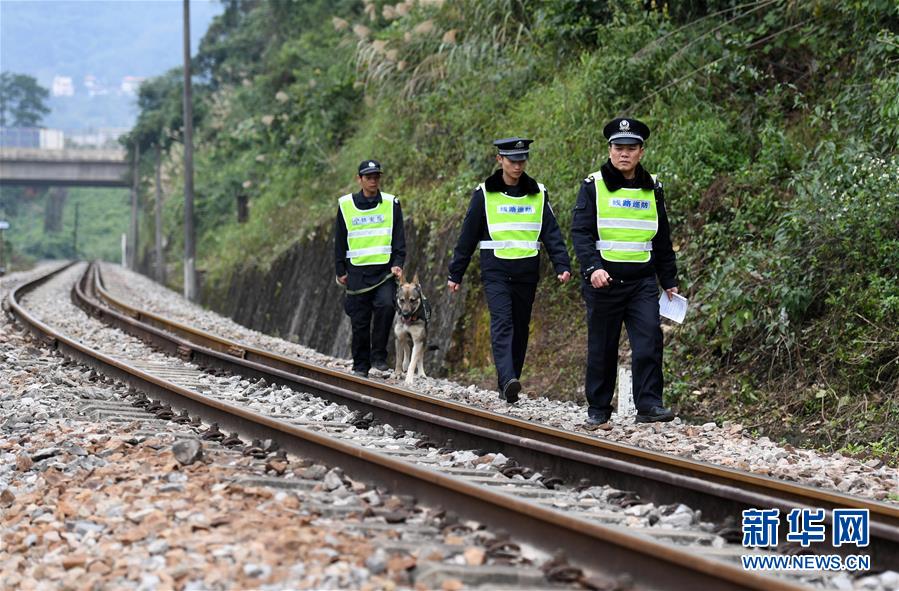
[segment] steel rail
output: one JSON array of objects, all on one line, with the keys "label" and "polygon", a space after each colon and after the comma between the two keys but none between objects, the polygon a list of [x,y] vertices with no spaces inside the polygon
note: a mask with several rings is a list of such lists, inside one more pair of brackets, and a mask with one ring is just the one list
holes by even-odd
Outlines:
[{"label": "steel rail", "polygon": [[[689,589],[705,588],[727,590],[747,589],[781,591],[799,591],[806,588],[791,582],[744,571],[731,564],[697,555],[695,550],[685,550],[577,517],[416,465],[218,400],[197,393],[95,350],[57,331],[28,312],[20,303],[23,296],[68,267],[64,267],[10,292],[9,305],[11,314],[47,345],[66,356],[119,379],[138,389],[159,397],[172,405],[249,437],[276,439],[289,452],[343,468],[360,479],[386,486],[394,491],[415,495],[420,501],[450,507],[465,516],[508,531],[517,539],[547,550],[563,549],[573,564],[612,576],[628,573],[640,588]],[[73,297],[90,301],[78,282],[73,288]]]},{"label": "steel rail", "polygon": [[[93,288],[100,299],[129,318],[163,332],[154,336],[142,333],[159,345],[168,338],[170,347],[176,343],[183,353],[186,347],[205,364],[228,369],[249,377],[290,378],[332,401],[354,405],[362,404],[380,419],[411,426],[439,442],[452,438],[455,444],[502,451],[534,467],[550,467],[554,474],[575,482],[583,478],[638,492],[641,496],[659,504],[681,502],[703,511],[704,517],[720,521],[739,517],[743,510],[754,508],[779,508],[782,521],[792,508],[824,508],[826,522],[832,526],[832,511],[836,508],[868,509],[870,517],[872,543],[865,549],[876,568],[899,568],[899,507],[868,499],[802,485],[574,433],[448,401],[282,356],[205,332],[133,306],[112,295],[104,286],[98,267],[91,268]],[[832,552],[846,555],[858,552],[859,548],[843,545]],[[259,372],[260,367],[271,368],[269,376]],[[172,340],[172,334],[185,338],[188,342]],[[135,335],[146,329],[132,328]]]}]

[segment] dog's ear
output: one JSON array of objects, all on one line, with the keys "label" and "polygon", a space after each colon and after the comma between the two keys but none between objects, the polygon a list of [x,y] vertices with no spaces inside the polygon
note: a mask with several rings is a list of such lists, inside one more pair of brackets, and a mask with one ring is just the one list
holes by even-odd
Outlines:
[{"label": "dog's ear", "polygon": [[405,274],[404,270],[401,269],[401,273],[399,277],[399,280],[401,284],[406,282],[405,278]]},{"label": "dog's ear", "polygon": [[412,283],[416,285],[420,285],[419,278],[417,272],[416,272],[413,278]]}]

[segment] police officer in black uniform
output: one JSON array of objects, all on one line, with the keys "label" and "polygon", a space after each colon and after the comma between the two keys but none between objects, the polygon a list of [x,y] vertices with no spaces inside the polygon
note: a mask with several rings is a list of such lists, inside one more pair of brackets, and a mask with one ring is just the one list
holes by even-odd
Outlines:
[{"label": "police officer in black uniform", "polygon": [[372,367],[382,371],[388,370],[387,357],[387,343],[394,316],[395,278],[401,275],[406,252],[402,212],[399,201],[392,195],[380,192],[381,164],[375,160],[366,160],[359,165],[357,178],[361,191],[340,197],[335,225],[335,269],[338,283],[346,287],[345,310],[351,321],[352,339],[353,373],[364,378]]},{"label": "police officer in black uniform", "polygon": [[576,255],[581,265],[583,278],[582,293],[586,305],[588,329],[588,348],[585,391],[588,404],[587,425],[600,425],[610,421],[616,376],[619,340],[622,322],[626,325],[632,353],[633,394],[637,411],[636,422],[671,421],[675,415],[663,405],[663,385],[662,362],[663,342],[660,324],[658,280],[669,299],[678,291],[676,261],[672,245],[662,186],[640,163],[650,130],[644,123],[632,118],[616,118],[604,127],[603,133],[609,144],[609,158],[599,170],[586,178],[580,188],[573,215],[571,235]]},{"label": "police officer in black uniform", "polygon": [[498,150],[497,161],[501,167],[474,190],[449,269],[448,287],[452,293],[458,290],[475,249],[481,249],[481,276],[491,318],[491,339],[500,395],[509,403],[516,402],[521,389],[520,378],[527,350],[529,323],[539,275],[540,245],[546,248],[560,282],[565,283],[570,279],[570,258],[544,187],[524,172],[528,159],[530,139],[514,137],[493,141]]}]

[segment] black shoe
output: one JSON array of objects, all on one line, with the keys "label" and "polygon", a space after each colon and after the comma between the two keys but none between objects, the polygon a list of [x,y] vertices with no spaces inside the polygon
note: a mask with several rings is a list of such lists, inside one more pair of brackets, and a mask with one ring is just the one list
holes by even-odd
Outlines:
[{"label": "black shoe", "polygon": [[372,363],[372,368],[381,371],[388,371],[389,367],[386,361],[376,361]]},{"label": "black shoe", "polygon": [[369,372],[366,370],[355,370],[354,368],[353,373],[354,375],[360,377],[367,378]]},{"label": "black shoe", "polygon": [[501,395],[510,404],[518,401],[521,388],[521,384],[519,380],[513,378],[507,382],[503,387]]},{"label": "black shoe", "polygon": [[644,412],[638,412],[635,421],[638,423],[665,422],[673,421],[675,415],[670,409],[659,406],[655,406]]},{"label": "black shoe", "polygon": [[589,426],[597,426],[605,424],[609,422],[611,417],[611,412],[607,412],[592,416],[588,416],[588,417],[585,423]]}]

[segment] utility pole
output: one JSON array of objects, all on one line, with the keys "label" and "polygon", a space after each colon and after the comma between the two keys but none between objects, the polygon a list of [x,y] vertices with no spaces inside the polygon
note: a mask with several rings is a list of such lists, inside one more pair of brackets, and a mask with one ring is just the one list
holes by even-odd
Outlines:
[{"label": "utility pole", "polygon": [[184,296],[191,301],[197,301],[197,289],[195,265],[196,250],[195,246],[193,176],[192,113],[190,50],[190,19],[189,0],[183,0],[183,67],[184,73],[183,98],[184,150],[184,232]]},{"label": "utility pole", "polygon": [[132,174],[131,207],[130,238],[128,252],[128,266],[133,272],[137,267],[138,225],[138,197],[139,175],[139,166],[140,150],[139,145],[135,141]]},{"label": "utility pole", "polygon": [[162,200],[161,177],[161,149],[158,143],[155,147],[155,248],[156,270],[156,280],[160,283],[165,283],[165,278],[164,259],[162,245]]},{"label": "utility pole", "polygon": [[74,205],[74,224],[72,242],[73,259],[78,259],[78,252],[77,247],[78,233],[79,211],[79,202],[76,201]]}]

